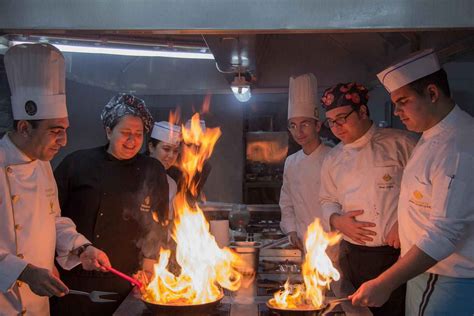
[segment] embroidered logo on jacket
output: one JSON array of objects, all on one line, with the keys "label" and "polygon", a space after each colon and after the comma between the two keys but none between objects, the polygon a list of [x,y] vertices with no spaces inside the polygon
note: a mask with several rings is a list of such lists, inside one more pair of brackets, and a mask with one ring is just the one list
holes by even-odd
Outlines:
[{"label": "embroidered logo on jacket", "polygon": [[412,198],[409,199],[409,202],[421,208],[427,209],[431,209],[431,204],[428,202],[423,200],[424,198],[424,196],[420,191],[416,190],[412,192]]},{"label": "embroidered logo on jacket", "polygon": [[140,211],[145,212],[149,212],[151,207],[150,201],[150,197],[148,196],[146,196],[143,202],[140,206]]},{"label": "embroidered logo on jacket", "polygon": [[55,214],[54,205],[54,201],[52,200],[51,199],[49,203],[50,207],[50,211],[49,213],[50,215]]},{"label": "embroidered logo on jacket", "polygon": [[416,198],[414,199],[420,200],[424,198],[422,197],[424,197],[422,193],[417,190],[416,189],[413,193],[413,196]]},{"label": "embroidered logo on jacket", "polygon": [[380,178],[384,181],[382,181],[378,180],[377,183],[378,188],[381,189],[393,189],[395,185],[395,182],[393,178],[390,174],[386,173]]}]

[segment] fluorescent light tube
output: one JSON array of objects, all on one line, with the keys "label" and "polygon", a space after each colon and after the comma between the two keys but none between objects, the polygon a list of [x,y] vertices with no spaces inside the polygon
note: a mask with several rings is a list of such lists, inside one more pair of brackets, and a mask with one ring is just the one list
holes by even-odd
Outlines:
[{"label": "fluorescent light tube", "polygon": [[[164,51],[156,50],[136,49],[114,48],[110,47],[92,46],[81,46],[58,44],[51,44],[63,52],[85,53],[96,54],[121,55],[126,56],[160,57],[174,58],[203,59],[214,60],[213,54],[209,53],[181,52],[179,51]],[[11,41],[13,45],[32,43],[32,42]]]}]

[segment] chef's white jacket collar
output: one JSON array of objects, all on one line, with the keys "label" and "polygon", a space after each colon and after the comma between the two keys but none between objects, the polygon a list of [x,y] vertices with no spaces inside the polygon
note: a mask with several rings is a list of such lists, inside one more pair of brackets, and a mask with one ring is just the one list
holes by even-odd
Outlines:
[{"label": "chef's white jacket collar", "polygon": [[359,138],[353,142],[348,144],[344,144],[343,148],[346,149],[357,149],[365,146],[372,138],[376,130],[375,124],[372,121],[371,125],[372,124],[370,128],[368,129],[366,133]]},{"label": "chef's white jacket collar", "polygon": [[445,130],[450,129],[454,127],[457,121],[457,119],[461,114],[462,110],[456,105],[455,106],[448,114],[448,115],[435,125],[429,129],[423,132],[422,138],[426,139],[430,138],[440,133]]},{"label": "chef's white jacket collar", "polygon": [[32,161],[34,161],[29,157],[22,151],[12,142],[10,137],[10,133],[7,133],[4,137],[5,143],[8,150],[11,161],[9,163],[13,164],[17,164],[28,163]]},{"label": "chef's white jacket collar", "polygon": [[304,157],[307,157],[314,156],[318,155],[318,153],[325,149],[323,143],[321,142],[315,150],[309,154],[306,154],[302,149],[302,153]]}]

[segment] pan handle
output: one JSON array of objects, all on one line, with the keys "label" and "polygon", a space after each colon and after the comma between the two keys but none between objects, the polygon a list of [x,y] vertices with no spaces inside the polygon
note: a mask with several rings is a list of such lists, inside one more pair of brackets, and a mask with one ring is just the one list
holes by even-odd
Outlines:
[{"label": "pan handle", "polygon": [[103,266],[106,270],[128,281],[132,283],[138,287],[138,288],[142,288],[143,284],[139,281],[117,270],[111,267]]},{"label": "pan handle", "polygon": [[327,306],[324,309],[321,314],[321,316],[323,316],[329,313],[339,304],[344,302],[348,302],[352,301],[348,298],[346,297],[344,298],[336,299],[329,302]]}]

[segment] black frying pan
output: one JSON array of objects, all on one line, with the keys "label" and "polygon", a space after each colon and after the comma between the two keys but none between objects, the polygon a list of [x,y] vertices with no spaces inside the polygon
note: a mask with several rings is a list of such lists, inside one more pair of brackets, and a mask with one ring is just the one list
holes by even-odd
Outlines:
[{"label": "black frying pan", "polygon": [[267,300],[266,306],[272,311],[282,316],[320,316],[325,315],[333,310],[338,304],[343,302],[350,301],[348,298],[342,298],[329,301],[327,304],[318,309],[313,307],[309,306],[303,308],[293,309],[289,309],[281,308],[271,305]]},{"label": "black frying pan", "polygon": [[183,314],[196,316],[207,315],[217,308],[224,296],[223,292],[216,301],[210,302],[208,303],[191,305],[187,304],[159,304],[147,301],[142,298],[142,300],[153,315],[157,316],[166,315],[173,315],[178,316]]}]

